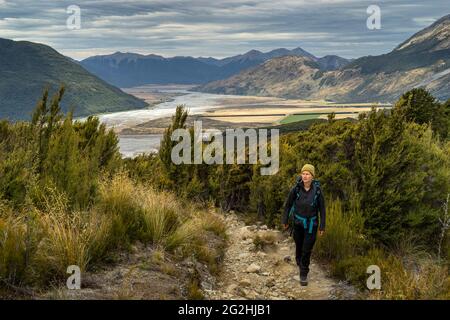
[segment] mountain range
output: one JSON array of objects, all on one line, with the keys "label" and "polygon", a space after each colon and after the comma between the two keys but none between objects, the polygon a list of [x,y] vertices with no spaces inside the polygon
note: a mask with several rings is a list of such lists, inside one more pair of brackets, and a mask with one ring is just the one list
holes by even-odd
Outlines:
[{"label": "mountain range", "polygon": [[50,47],[45,45],[26,41],[16,41],[0,38],[0,118],[6,118],[12,120],[30,119],[32,111],[43,92],[44,88],[48,88],[52,95],[63,84],[66,90],[61,106],[63,111],[67,111],[73,107],[75,116],[85,116],[96,113],[118,111],[146,107],[147,103],[131,95],[125,93],[119,89],[91,74],[76,62],[69,58],[62,55]]},{"label": "mountain range", "polygon": [[333,55],[318,58],[301,48],[289,50],[283,48],[264,53],[256,50],[223,59],[208,57],[181,57],[166,58],[161,56],[117,52],[111,55],[91,57],[79,62],[62,55],[47,45],[24,41],[15,41],[0,38],[0,118],[7,118],[12,120],[29,119],[34,108],[45,87],[54,93],[62,83],[67,89],[61,105],[64,112],[74,107],[74,116],[85,116],[98,113],[142,108],[148,106],[145,102],[121,91],[118,87],[128,87],[146,84],[200,84],[195,90],[214,93],[270,96],[305,99],[325,99],[340,102],[393,102],[405,91],[418,87],[424,87],[441,100],[450,99],[450,15],[446,15],[400,44],[389,53],[350,60]]},{"label": "mountain range", "polygon": [[319,58],[300,48],[290,50],[281,48],[264,53],[257,50],[252,50],[246,53],[222,59],[208,58],[201,57],[197,58],[180,56],[168,58],[153,54],[147,55],[117,52],[110,55],[93,56],[81,61],[81,65],[87,70],[108,82],[116,86],[124,88],[148,84],[201,84],[216,80],[228,78],[242,71],[261,64],[273,58],[285,56],[292,56],[307,57],[317,62],[323,70],[334,70],[351,62],[344,58],[336,56],[328,56]]},{"label": "mountain range", "polygon": [[326,70],[318,61],[307,56],[284,56],[268,60],[262,64],[246,70],[229,78],[212,82],[196,88],[200,91],[216,93],[231,94],[273,96],[291,98],[314,99],[326,99],[341,102],[393,102],[404,92],[417,87],[424,87],[440,100],[450,99],[450,14],[443,17],[428,27],[417,33],[399,45],[389,53],[377,56],[368,56],[360,58],[332,69]]}]

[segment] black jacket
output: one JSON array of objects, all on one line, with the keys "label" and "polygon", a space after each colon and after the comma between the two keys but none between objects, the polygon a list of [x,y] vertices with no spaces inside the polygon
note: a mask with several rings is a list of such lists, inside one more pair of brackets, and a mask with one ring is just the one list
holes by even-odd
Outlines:
[{"label": "black jacket", "polygon": [[[314,216],[319,216],[319,230],[325,230],[325,226],[326,214],[324,197],[321,191],[317,201],[317,205],[315,209],[311,204],[315,193],[315,187],[313,187],[314,183],[312,183],[309,191],[305,191],[303,181],[300,179],[298,183],[292,188],[288,196],[285,206],[284,213],[282,217],[282,224],[287,224],[289,212],[295,200],[296,202],[297,213],[303,216],[309,217]],[[300,196],[298,200],[296,199],[297,195],[297,192],[300,192]]]}]

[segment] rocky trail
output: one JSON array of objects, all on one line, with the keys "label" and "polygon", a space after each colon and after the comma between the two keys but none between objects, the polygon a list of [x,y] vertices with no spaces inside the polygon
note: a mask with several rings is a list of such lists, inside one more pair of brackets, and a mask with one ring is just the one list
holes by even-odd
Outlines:
[{"label": "rocky trail", "polygon": [[[324,268],[313,259],[310,266],[309,283],[306,287],[300,286],[298,268],[295,262],[295,244],[289,235],[260,224],[247,225],[234,213],[222,213],[227,229],[228,241],[218,275],[213,277],[206,265],[190,258],[180,261],[156,247],[135,243],[129,252],[119,252],[114,263],[108,263],[84,274],[82,278],[82,287],[78,290],[69,290],[63,285],[34,296],[38,299],[162,299],[196,299],[202,295],[206,299],[216,300],[245,299],[271,300],[338,299],[356,299],[358,294],[353,287],[328,277]],[[195,276],[198,280],[198,290],[200,296],[193,297],[189,292],[189,281]],[[208,245],[217,246],[212,237]]]},{"label": "rocky trail", "polygon": [[301,299],[356,299],[357,293],[353,287],[328,277],[323,267],[313,260],[311,261],[308,287],[300,286],[298,268],[295,262],[295,244],[289,234],[269,229],[264,225],[253,225],[247,226],[234,214],[227,214],[225,218],[229,240],[229,245],[226,251],[223,264],[223,269],[213,289],[205,291],[207,299],[268,299],[272,300]]}]

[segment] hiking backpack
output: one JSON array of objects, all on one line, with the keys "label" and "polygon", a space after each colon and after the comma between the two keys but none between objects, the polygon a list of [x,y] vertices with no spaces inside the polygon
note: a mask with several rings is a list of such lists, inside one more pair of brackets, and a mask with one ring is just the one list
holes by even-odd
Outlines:
[{"label": "hiking backpack", "polygon": [[[296,202],[300,197],[301,192],[300,191],[300,187],[301,177],[298,177],[294,186],[294,191],[295,189],[296,196],[290,209],[288,217],[288,222],[291,236],[293,231],[294,225],[296,220],[301,222],[305,229],[309,228],[309,233],[312,233],[312,229],[314,221],[316,218],[315,216],[308,219],[300,216],[297,211],[296,206]],[[318,204],[318,200],[321,193],[320,181],[314,179],[311,186],[313,189],[314,195],[312,204],[312,207],[316,209]],[[310,219],[308,228],[308,221],[306,221]]]}]

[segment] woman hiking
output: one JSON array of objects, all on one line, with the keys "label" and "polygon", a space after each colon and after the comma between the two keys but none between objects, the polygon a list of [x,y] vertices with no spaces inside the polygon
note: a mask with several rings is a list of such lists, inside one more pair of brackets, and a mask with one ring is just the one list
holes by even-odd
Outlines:
[{"label": "woman hiking", "polygon": [[296,262],[299,267],[300,275],[300,282],[303,287],[308,284],[307,278],[309,271],[309,267],[311,254],[316,238],[317,232],[319,229],[319,236],[322,236],[325,230],[325,217],[326,217],[324,196],[321,191],[319,181],[314,179],[315,175],[315,167],[310,164],[306,164],[302,167],[301,174],[298,178],[295,186],[291,189],[286,202],[284,213],[282,219],[284,230],[291,229],[296,246]]}]

